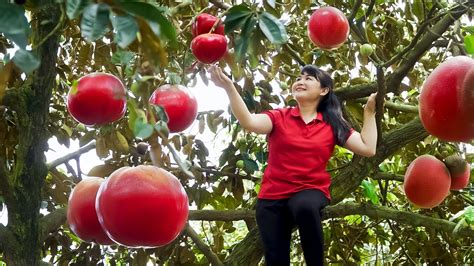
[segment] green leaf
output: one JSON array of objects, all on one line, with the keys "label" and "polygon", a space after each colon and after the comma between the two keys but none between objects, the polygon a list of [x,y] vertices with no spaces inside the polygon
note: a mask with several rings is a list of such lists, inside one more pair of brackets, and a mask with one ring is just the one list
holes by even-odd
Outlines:
[{"label": "green leaf", "polygon": [[12,41],[21,48],[25,49],[28,43],[28,36],[30,32],[29,24],[25,15],[25,10],[21,6],[14,4],[4,3],[0,3],[0,33],[3,33],[6,37]]},{"label": "green leaf", "polygon": [[157,121],[159,122],[155,123],[154,128],[161,136],[163,136],[167,138],[169,135],[169,129],[167,123],[163,121]]},{"label": "green leaf", "polygon": [[223,23],[224,23],[225,27],[224,28],[226,34],[228,34],[241,27],[247,20],[248,16],[253,16],[253,12],[246,5],[242,4],[240,5],[236,5],[229,9],[226,13],[226,17]]},{"label": "green leaf", "polygon": [[257,21],[255,17],[253,16],[248,16],[242,30],[241,34],[236,38],[235,43],[235,54],[237,61],[242,61],[248,49],[251,39],[253,30],[254,30]]},{"label": "green leaf", "polygon": [[160,105],[152,105],[154,109],[156,114],[157,114],[160,121],[169,122],[169,119],[167,114],[164,108]]},{"label": "green leaf", "polygon": [[473,34],[469,34],[464,37],[464,42],[465,48],[468,54],[474,54],[474,36]]},{"label": "green leaf", "polygon": [[424,5],[422,0],[415,0],[413,4],[412,5],[413,14],[420,20],[423,20],[424,18]]},{"label": "green leaf", "polygon": [[362,187],[364,191],[365,196],[370,199],[370,201],[374,204],[378,204],[379,202],[378,196],[377,196],[376,192],[375,187],[370,181],[364,180],[363,180],[361,184]]},{"label": "green leaf", "polygon": [[81,22],[81,28],[82,36],[89,41],[93,41],[98,39],[103,36],[108,29],[109,13],[110,7],[105,4],[102,3],[98,4],[89,5],[84,11]]},{"label": "green leaf", "polygon": [[276,1],[274,0],[266,0],[267,4],[271,6],[273,8],[277,7],[276,6]]},{"label": "green leaf", "polygon": [[465,26],[464,25],[463,30],[467,32],[467,33],[474,34],[474,26]]},{"label": "green leaf", "polygon": [[275,17],[267,12],[264,12],[260,14],[259,23],[260,28],[270,42],[274,44],[282,44],[287,42],[288,38],[285,26]]},{"label": "green leaf", "polygon": [[28,74],[37,69],[40,65],[40,61],[37,57],[37,56],[32,53],[31,52],[26,50],[21,49],[16,52],[14,57],[12,59],[16,66],[17,66],[24,72]]},{"label": "green leaf", "polygon": [[252,173],[258,170],[258,165],[254,160],[248,159],[244,159],[244,170],[248,172]]},{"label": "green leaf", "polygon": [[471,225],[474,225],[474,206],[469,206],[465,208],[465,212],[464,215],[467,223]]},{"label": "green leaf", "polygon": [[177,45],[176,37],[176,33],[175,29],[172,24],[163,14],[156,6],[147,3],[141,2],[118,2],[119,6],[126,11],[130,13],[144,18],[149,21],[158,23],[159,27],[159,34],[157,34],[160,38],[164,39],[170,42],[171,46],[174,47]]},{"label": "green leaf", "polygon": [[136,55],[134,52],[126,51],[122,50],[118,50],[112,55],[111,62],[114,64],[118,64],[128,66],[133,63],[134,60]]},{"label": "green leaf", "polygon": [[91,2],[90,0],[67,0],[66,7],[66,13],[69,19],[71,20],[77,18]]},{"label": "green leaf", "polygon": [[147,138],[151,136],[154,130],[154,127],[146,122],[146,119],[142,118],[143,117],[139,117],[135,120],[135,124],[133,129],[134,135],[138,138],[146,139]]},{"label": "green leaf", "polygon": [[138,24],[135,18],[129,15],[110,15],[110,19],[114,29],[114,40],[121,48],[125,48],[129,45],[136,39],[139,28],[138,29]]}]

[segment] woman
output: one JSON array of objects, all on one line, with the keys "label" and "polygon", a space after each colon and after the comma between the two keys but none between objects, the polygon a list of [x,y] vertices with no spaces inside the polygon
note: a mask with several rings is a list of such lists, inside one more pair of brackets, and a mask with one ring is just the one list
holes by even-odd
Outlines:
[{"label": "woman", "polygon": [[303,69],[291,88],[293,96],[297,102],[297,106],[274,109],[260,114],[251,114],[230,79],[216,65],[210,68],[211,80],[218,86],[224,88],[229,98],[232,112],[244,129],[260,134],[267,134],[269,151],[268,165],[265,169],[256,207],[256,218],[265,251],[265,261],[267,265],[290,265],[290,243],[293,226],[298,228],[305,260],[308,265],[322,265],[324,260],[323,232],[321,220],[321,211],[330,201],[330,175],[325,169],[336,144],[362,156],[373,156],[376,152],[377,134],[375,118],[375,93],[370,95],[364,109],[363,127],[360,133],[352,129],[342,115],[341,106],[333,90],[333,81],[328,73],[312,65],[307,65]]}]

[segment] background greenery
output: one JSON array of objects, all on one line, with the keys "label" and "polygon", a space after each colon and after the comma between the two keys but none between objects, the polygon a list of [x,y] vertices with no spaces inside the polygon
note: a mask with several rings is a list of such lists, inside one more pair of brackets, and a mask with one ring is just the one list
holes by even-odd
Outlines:
[{"label": "background greenery", "polygon": [[[200,133],[167,135],[163,127],[147,121],[148,97],[156,87],[171,81],[192,87],[199,75],[206,84],[205,68],[197,62],[190,51],[192,18],[203,12],[219,16],[225,21],[230,51],[220,63],[231,75],[248,107],[253,113],[294,103],[288,88],[302,65],[312,63],[330,71],[336,83],[336,93],[344,103],[344,113],[357,130],[361,127],[364,98],[376,91],[386,99],[385,109],[378,105],[377,123],[380,135],[376,157],[362,158],[337,147],[329,166],[332,177],[332,203],[324,212],[325,224],[326,262],[344,264],[473,264],[474,202],[472,183],[462,192],[452,192],[440,206],[429,210],[415,208],[407,202],[402,190],[403,175],[409,163],[421,154],[431,154],[441,158],[460,152],[471,164],[473,156],[467,145],[441,141],[429,135],[423,128],[418,117],[417,98],[424,80],[435,67],[449,57],[474,53],[474,29],[471,22],[474,1],[384,1],[374,0],[326,1],[155,1],[26,0],[0,0],[0,143],[0,208],[8,208],[8,225],[0,225],[0,260],[10,265],[69,264],[144,265],[148,263],[174,265],[254,265],[262,263],[262,249],[255,222],[253,209],[267,154],[264,138],[243,131],[235,120],[222,110],[205,111],[198,114]],[[129,249],[118,246],[102,246],[81,242],[70,230],[65,222],[68,194],[84,175],[105,177],[120,166],[150,163],[150,155],[140,155],[136,150],[137,143],[150,140],[152,134],[162,167],[174,173],[185,187],[192,205],[197,207],[190,214],[191,225],[170,245],[154,249]],[[102,127],[87,128],[74,121],[67,113],[64,101],[70,86],[81,76],[96,71],[108,72],[120,77],[129,89],[127,116],[118,122]],[[342,47],[332,51],[319,50],[308,39],[306,25],[310,15],[316,8],[327,5],[337,7],[348,17],[351,28],[349,39]],[[45,153],[53,136],[65,147],[78,140],[82,148],[53,162],[46,162]],[[227,136],[218,161],[210,160],[208,148],[200,138],[205,131]],[[80,155],[93,148],[104,162],[87,173],[80,172]],[[304,263],[295,233],[292,260],[295,264]],[[367,43],[374,47],[374,53],[366,58],[359,53],[359,47]],[[235,167],[238,160],[244,160],[244,169]],[[67,172],[56,168],[65,163]]]}]

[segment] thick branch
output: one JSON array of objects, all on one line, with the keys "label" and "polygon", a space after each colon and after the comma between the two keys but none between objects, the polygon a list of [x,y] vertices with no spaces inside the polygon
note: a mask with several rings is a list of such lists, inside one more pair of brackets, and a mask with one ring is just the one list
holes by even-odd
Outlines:
[{"label": "thick branch", "polygon": [[247,219],[255,217],[255,211],[246,209],[241,209],[239,210],[225,211],[203,210],[191,210],[189,213],[189,220],[212,221],[235,221]]},{"label": "thick branch", "polygon": [[385,180],[396,181],[403,182],[404,180],[404,176],[402,175],[393,174],[389,173],[377,173],[376,175],[372,176],[372,179],[377,180]]},{"label": "thick branch", "polygon": [[372,82],[372,83],[363,84],[341,88],[334,91],[338,98],[342,101],[350,99],[355,99],[365,97],[371,94],[372,93],[377,91],[378,86],[376,82]]},{"label": "thick branch", "polygon": [[[417,106],[399,103],[395,103],[390,101],[385,101],[385,103],[384,107],[391,110],[409,113],[419,114],[419,107]],[[368,98],[366,97],[362,98],[356,99],[353,101],[360,103],[366,103]]]},{"label": "thick branch", "polygon": [[340,201],[355,190],[360,184],[361,180],[370,174],[371,170],[392,154],[409,143],[414,142],[419,142],[428,136],[418,117],[410,122],[383,135],[383,142],[377,148],[377,152],[376,156],[369,158],[363,158],[359,156],[354,156],[353,160],[350,165],[340,171],[337,175],[333,177],[331,188],[332,202],[336,203]]},{"label": "thick branch", "polygon": [[94,141],[82,147],[76,151],[75,151],[55,160],[47,164],[49,170],[69,161],[73,159],[77,159],[79,157],[83,154],[95,148],[96,146],[96,142]]},{"label": "thick branch", "polygon": [[379,146],[382,141],[382,121],[384,114],[383,105],[384,107],[384,100],[387,88],[386,87],[385,75],[384,71],[382,67],[377,67],[377,76],[378,92],[376,98],[376,117],[375,115],[376,120],[377,136],[378,136],[377,141],[377,146],[378,144]]},{"label": "thick branch", "polygon": [[[387,219],[395,221],[399,223],[415,226],[422,226],[444,232],[452,233],[456,225],[456,223],[441,219],[426,216],[411,212],[395,210],[384,206],[366,205],[361,205],[350,203],[346,203],[328,207],[323,212],[323,216],[325,219],[329,218],[344,217],[350,215],[364,215],[374,219]],[[470,237],[474,238],[474,230],[467,228],[465,228],[460,230],[458,235],[464,237]]]},{"label": "thick branch", "polygon": [[[340,203],[340,204],[328,206],[323,211],[323,219],[338,218],[342,218],[349,215],[364,215],[374,219],[388,219],[403,224],[414,226],[422,226],[450,233],[454,230],[456,223],[448,221],[443,219],[435,218],[407,211],[401,211],[387,207],[368,204]],[[224,211],[207,210],[205,211],[190,211],[190,220],[236,221],[254,217],[255,214],[253,210],[236,210]],[[460,232],[459,236],[474,238],[474,230],[466,228]]]},{"label": "thick branch", "polygon": [[212,265],[224,265],[217,256],[206,243],[203,242],[200,237],[188,223],[184,229],[184,233],[188,236],[194,241],[196,245],[203,253]]},{"label": "thick branch", "polygon": [[41,218],[40,217],[39,226],[39,239],[40,243],[43,243],[47,237],[49,233],[56,231],[58,228],[66,222],[66,208],[59,208],[52,212]]}]

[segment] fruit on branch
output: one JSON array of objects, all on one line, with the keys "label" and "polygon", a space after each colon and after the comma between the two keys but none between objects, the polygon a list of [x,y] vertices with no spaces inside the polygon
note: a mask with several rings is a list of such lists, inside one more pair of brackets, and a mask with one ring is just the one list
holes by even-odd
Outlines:
[{"label": "fruit on branch", "polygon": [[225,36],[218,34],[210,33],[212,34],[203,34],[199,35],[192,40],[191,45],[191,49],[193,54],[197,60],[205,64],[210,64],[214,63],[218,61],[226,54],[227,50],[227,40]]},{"label": "fruit on branch", "polygon": [[197,116],[197,109],[198,111],[197,101],[193,94],[185,87],[181,85],[175,85],[165,84],[156,89],[152,94],[149,99],[150,104],[155,105],[159,105],[163,107],[168,117],[168,124],[169,132],[174,133],[183,131],[193,123]]},{"label": "fruit on branch", "polygon": [[183,187],[177,178],[169,172],[155,166],[142,165],[135,167],[123,167],[113,172],[101,186],[97,195],[96,202],[97,215],[102,226],[109,236],[116,242],[124,246],[138,248],[138,247],[149,248],[163,246],[173,241],[183,229],[187,221],[188,215],[188,197]]},{"label": "fruit on branch", "polygon": [[426,80],[421,91],[419,101],[419,108],[421,121],[425,129],[432,135],[440,139],[445,141],[468,142],[474,138],[474,60],[466,56],[456,56],[447,60],[436,67]]},{"label": "fruit on branch", "polygon": [[432,208],[437,206],[448,196],[451,183],[451,178],[448,169],[442,161],[431,155],[421,155],[411,162],[405,173],[403,186],[405,194],[411,203],[421,208]]},{"label": "fruit on branch", "polygon": [[126,91],[124,86],[120,80],[113,75],[105,73],[91,73],[80,78],[77,83],[72,86],[68,94],[67,103],[67,108],[72,117],[79,122],[89,126],[96,125],[101,125],[113,122],[123,117],[126,110]]},{"label": "fruit on branch", "polygon": [[471,169],[469,163],[464,160],[461,156],[457,155],[452,155],[445,158],[444,162],[450,173],[451,177],[451,183],[450,190],[460,190],[465,188],[468,184],[470,180],[470,173]]},{"label": "fruit on branch", "polygon": [[360,54],[365,57],[366,57],[370,56],[373,52],[373,47],[369,44],[367,43],[360,46]]},{"label": "fruit on branch", "polygon": [[315,45],[322,49],[330,50],[331,49],[335,49],[343,45],[343,44],[348,38],[350,27],[347,19],[343,12],[336,8],[328,6],[329,7],[322,7],[314,11],[310,18],[307,26],[308,36]]},{"label": "fruit on branch", "polygon": [[220,19],[213,32],[210,32],[215,23],[218,19],[218,18],[212,15],[206,13],[202,13],[197,16],[194,19],[192,23],[192,33],[193,37],[195,37],[202,34],[210,33],[214,33],[222,35],[224,35],[224,26],[220,20]]},{"label": "fruit on branch", "polygon": [[144,142],[139,142],[136,147],[136,150],[138,154],[144,156],[148,152],[149,148],[150,145],[148,143]]},{"label": "fruit on branch", "polygon": [[103,178],[95,177],[88,177],[79,182],[74,188],[71,193],[68,201],[67,214],[67,221],[71,230],[82,240],[88,242],[94,242],[103,245],[109,245],[114,243],[107,235],[99,223],[95,207],[96,195],[101,184],[105,181]]}]

